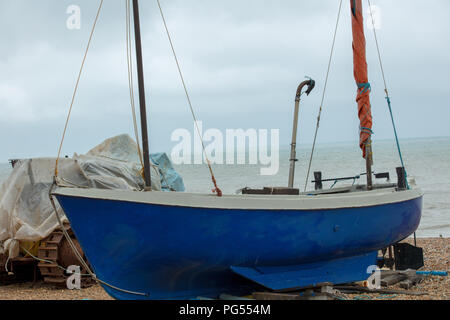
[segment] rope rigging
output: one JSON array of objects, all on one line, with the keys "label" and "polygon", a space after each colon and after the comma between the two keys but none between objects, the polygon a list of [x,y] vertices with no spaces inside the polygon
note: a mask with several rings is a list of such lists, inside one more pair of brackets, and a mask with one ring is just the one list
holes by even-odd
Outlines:
[{"label": "rope rigging", "polygon": [[[98,278],[81,256],[71,238],[66,230],[59,214],[57,208],[53,195],[54,188],[58,186],[58,169],[59,161],[68,126],[78,89],[81,77],[96,27],[103,5],[104,0],[101,0],[97,12],[90,34],[87,46],[84,54],[71,100],[70,105],[56,159],[55,166],[53,183],[49,190],[49,198],[57,219],[59,225],[73,252],[80,263],[91,277],[97,282],[103,285],[118,291],[133,295],[148,296],[147,293],[136,292],[123,289],[110,284]],[[138,125],[137,126],[134,96],[134,90],[131,51],[132,53],[131,39],[131,4],[130,0],[126,0],[126,41],[127,53],[128,81],[130,97],[130,103],[132,111],[133,123],[140,161],[143,163],[143,159],[139,144]],[[167,26],[159,0],[157,0],[160,11],[177,65],[193,117],[201,140],[204,153],[215,189],[213,190],[219,197],[222,196],[222,192],[218,186],[212,170],[211,164],[207,156],[205,146],[200,132],[192,105],[175,51]]]},{"label": "rope rigging", "polygon": [[[373,30],[377,51],[380,67],[384,84],[386,97],[385,98],[387,102],[393,127],[397,148],[399,155],[401,164],[404,169],[405,167],[401,150],[398,136],[395,122],[392,109],[390,96],[388,91],[386,78],[384,70],[378,38],[375,25],[375,21],[372,9],[371,1],[367,0],[368,2],[369,10],[371,17],[372,24]],[[406,168],[405,170],[405,180],[407,189],[411,189],[410,188],[407,177]]]},{"label": "rope rigging", "polygon": [[75,87],[73,93],[70,105],[63,132],[61,141],[59,147],[55,165],[55,169],[54,174],[55,178],[58,177],[58,166],[64,141],[68,126],[72,111],[75,100],[77,93],[81,77],[90,47],[94,33],[98,20],[103,4],[104,0],[101,0],[97,12],[90,34],[87,46],[85,51],[80,69],[78,75]]},{"label": "rope rigging", "polygon": [[[119,288],[98,279],[89,266],[78,251],[75,245],[65,229],[52,194],[54,189],[57,185],[58,171],[58,164],[73,107],[77,93],[79,84],[96,26],[104,1],[101,0],[99,6],[84,55],[72,97],[59,148],[55,166],[54,181],[49,191],[49,197],[59,224],[74,253],[79,261],[93,279],[98,282],[113,289],[130,294],[144,296],[149,294],[130,291]],[[204,155],[211,177],[215,189],[213,190],[219,197],[222,196],[222,192],[218,186],[213,171],[211,163],[208,157],[203,139],[194,110],[187,87],[166,21],[160,2],[160,0],[156,0],[170,44],[187,100],[202,146]],[[134,98],[133,79],[131,51],[131,18],[130,9],[131,5],[130,0],[126,0],[126,37],[127,51],[128,81],[134,128],[138,147],[139,157],[142,165],[142,154],[140,148],[138,129]],[[305,192],[307,187],[320,124],[321,116],[323,110],[328,83],[340,19],[343,0],[340,0],[339,9],[328,65],[325,84],[322,95],[314,138],[305,185]],[[382,62],[381,55],[375,28],[375,23],[371,7],[370,0],[368,0],[375,38],[377,47],[378,55],[384,81],[386,97],[394,129],[395,137],[400,158],[403,168],[404,164],[391,105],[391,100],[388,92],[386,79]],[[370,91],[370,84],[367,82],[357,84],[361,94]],[[370,135],[373,131],[369,128],[361,127],[361,131],[363,131]],[[405,170],[405,176],[407,187],[409,188]]]},{"label": "rope rigging", "polygon": [[[371,1],[367,0],[369,8],[373,30],[377,51],[379,63],[383,79],[386,97],[385,98],[387,102],[395,137],[396,144],[402,167],[405,168],[405,166],[396,127],[392,109],[391,99],[389,93],[383,64],[379,42],[375,26],[375,20],[372,8]],[[334,51],[336,38],[340,17],[342,4],[342,0],[340,0],[339,10],[330,56],[322,98],[317,119],[317,123],[313,143],[308,169],[306,178],[304,191],[306,192],[311,171],[312,162],[316,145],[318,132],[320,125],[321,116],[323,109],[324,100],[327,88],[330,70]],[[365,94],[371,91],[371,84],[367,82],[365,83],[358,83],[359,96]],[[360,128],[360,132],[370,137],[373,133],[372,129],[362,126]],[[407,179],[407,174],[405,169],[405,180],[407,189],[410,189]],[[357,13],[354,10],[355,6],[356,5],[352,5],[353,14]]]},{"label": "rope rigging", "polygon": [[133,124],[137,147],[139,158],[142,168],[144,167],[144,163],[140,145],[136,112],[134,95],[133,66],[133,62],[131,52],[132,54],[132,45],[131,40],[132,42],[131,27],[131,0],[126,0],[126,40],[127,56],[128,78],[128,82],[130,94],[130,102],[132,113]]},{"label": "rope rigging", "polygon": [[212,191],[220,197],[222,196],[222,190],[218,187],[216,179],[213,172],[212,165],[207,155],[205,146],[202,135],[199,128],[197,118],[195,114],[188,90],[186,84],[174,46],[166,21],[161,5],[159,0],[157,0],[158,7],[164,24],[165,29],[171,48],[177,67],[178,71],[184,90],[190,110],[191,114],[193,118],[196,130],[202,145],[203,153],[209,170],[214,188]]},{"label": "rope rigging", "polygon": [[317,138],[318,132],[320,125],[322,111],[326,93],[327,89],[328,81],[331,68],[332,60],[334,53],[335,46],[337,33],[339,25],[342,7],[343,0],[340,0],[338,15],[335,28],[332,44],[328,65],[325,83],[318,115],[313,144],[307,173],[304,190],[306,192],[307,187],[311,169],[313,157],[314,155]]},{"label": "rope rigging", "polygon": [[64,235],[77,259],[80,263],[94,280],[99,283],[118,291],[134,295],[145,296],[149,295],[145,293],[135,292],[119,288],[100,279],[98,279],[96,275],[90,268],[78,251],[70,236],[65,228],[57,209],[57,207],[52,194],[54,189],[59,184],[57,183],[58,177],[58,165],[61,154],[62,148],[67,130],[73,107],[77,93],[81,77],[87,57],[96,27],[103,5],[104,0],[101,0],[97,12],[90,34],[87,46],[83,58],[73,93],[68,113],[65,124],[61,141],[59,146],[58,153],[55,164],[54,176],[53,183],[49,190],[49,198],[57,219],[59,225]]}]

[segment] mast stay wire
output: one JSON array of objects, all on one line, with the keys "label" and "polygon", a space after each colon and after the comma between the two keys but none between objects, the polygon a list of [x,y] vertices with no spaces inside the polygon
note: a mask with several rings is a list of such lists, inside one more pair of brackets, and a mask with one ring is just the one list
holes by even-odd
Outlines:
[{"label": "mast stay wire", "polygon": [[128,82],[130,94],[130,102],[132,114],[133,124],[137,147],[139,158],[142,168],[144,168],[143,158],[140,146],[140,141],[139,137],[137,120],[136,113],[134,94],[134,85],[133,76],[134,78],[133,69],[133,62],[131,52],[132,54],[132,45],[131,40],[132,42],[131,29],[131,0],[126,0],[126,40],[127,56],[128,78]]},{"label": "mast stay wire", "polygon": [[207,155],[205,145],[203,139],[193,107],[184,77],[181,68],[174,46],[166,21],[161,4],[160,5],[160,0],[157,0],[158,7],[164,24],[165,29],[171,48],[177,67],[178,71],[184,90],[187,100],[194,122],[196,130],[202,145],[203,152],[211,177],[214,187],[213,192],[217,194],[220,198],[222,195],[222,191],[218,186],[213,172],[212,165]]},{"label": "mast stay wire", "polygon": [[320,125],[322,111],[328,84],[329,77],[335,46],[337,34],[338,29],[341,15],[342,7],[343,0],[340,0],[338,14],[334,34],[332,44],[328,65],[325,83],[318,115],[313,144],[310,159],[306,178],[305,182],[304,191],[305,193],[307,188],[311,169],[313,157],[314,155],[318,132]]},{"label": "mast stay wire", "polygon": [[[386,97],[385,98],[387,102],[388,106],[393,127],[397,148],[399,155],[401,164],[404,169],[405,166],[401,150],[398,136],[395,122],[391,105],[391,101],[388,89],[387,84],[381,53],[380,47],[376,30],[375,24],[375,20],[372,9],[371,1],[367,0],[368,2],[369,10],[371,17],[372,24],[376,47],[383,80],[384,84]],[[406,168],[405,170],[405,180],[407,189],[411,189],[410,188],[407,177]]]},{"label": "mast stay wire", "polygon": [[67,231],[59,214],[57,208],[53,195],[53,191],[56,186],[58,186],[58,165],[70,118],[77,93],[81,77],[85,64],[92,40],[100,14],[103,6],[104,0],[100,0],[100,2],[94,22],[90,34],[87,46],[83,58],[72,97],[63,132],[62,138],[59,146],[57,158],[56,158],[53,182],[49,190],[49,198],[57,219],[59,225],[64,235],[77,259],[89,274],[95,281],[113,289],[122,292],[133,295],[144,296],[148,296],[148,293],[135,292],[119,288],[104,281],[98,278],[95,273],[91,270],[90,266],[86,263],[76,247]]},{"label": "mast stay wire", "polygon": [[101,0],[97,12],[90,34],[87,46],[85,51],[80,69],[78,75],[75,87],[73,93],[69,109],[64,128],[61,140],[59,147],[55,165],[54,176],[55,178],[58,177],[58,166],[60,157],[68,126],[72,111],[74,103],[77,93],[81,77],[90,47],[94,33],[98,20],[103,4],[104,0]]}]

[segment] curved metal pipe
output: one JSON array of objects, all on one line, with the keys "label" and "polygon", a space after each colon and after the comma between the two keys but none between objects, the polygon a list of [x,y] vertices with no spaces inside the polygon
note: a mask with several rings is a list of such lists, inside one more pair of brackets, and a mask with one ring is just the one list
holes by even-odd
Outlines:
[{"label": "curved metal pipe", "polygon": [[295,167],[295,163],[299,160],[296,157],[296,151],[297,137],[298,127],[299,107],[303,88],[307,86],[307,90],[304,92],[309,96],[315,86],[315,82],[312,78],[308,80],[304,81],[299,85],[296,93],[295,104],[294,118],[293,127],[292,141],[291,145],[290,164],[289,178],[288,187],[293,188],[294,183]]}]

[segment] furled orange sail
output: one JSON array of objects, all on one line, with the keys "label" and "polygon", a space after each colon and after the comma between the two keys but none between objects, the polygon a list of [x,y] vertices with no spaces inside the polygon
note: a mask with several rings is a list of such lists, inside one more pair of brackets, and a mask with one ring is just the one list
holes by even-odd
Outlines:
[{"label": "furled orange sail", "polygon": [[354,75],[358,88],[357,92],[358,114],[360,121],[360,146],[363,151],[364,158],[366,158],[366,143],[370,143],[370,139],[372,134],[372,119],[370,97],[370,85],[368,81],[368,74],[366,58],[366,41],[364,33],[364,25],[362,9],[362,0],[350,0],[351,4],[352,16],[353,44],[354,66]]}]

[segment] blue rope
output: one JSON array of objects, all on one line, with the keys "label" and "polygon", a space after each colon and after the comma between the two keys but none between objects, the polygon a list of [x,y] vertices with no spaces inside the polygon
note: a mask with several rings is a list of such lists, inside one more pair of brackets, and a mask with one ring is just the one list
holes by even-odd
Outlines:
[{"label": "blue rope", "polygon": [[359,93],[362,94],[363,94],[368,91],[371,91],[371,87],[370,83],[358,83],[358,88],[360,89],[364,89]]},{"label": "blue rope", "polygon": [[355,300],[372,300],[372,297],[368,295],[357,295],[359,296],[356,296],[352,299]]},{"label": "blue rope", "polygon": [[[394,119],[391,105],[391,101],[389,95],[387,94],[386,98],[388,105],[391,118],[393,126],[396,142],[399,155],[402,167],[403,167],[404,169],[405,167],[402,154],[399,141],[395,123]],[[405,170],[405,176],[406,186],[409,191],[410,187],[407,179],[407,175],[406,168]]]},{"label": "blue rope", "polygon": [[338,180],[335,180],[334,183],[330,188],[331,189],[333,189],[336,184],[338,183]]},{"label": "blue rope", "polygon": [[360,132],[364,132],[369,134],[372,135],[374,134],[373,130],[372,130],[369,128],[364,127],[360,127]]},{"label": "blue rope", "polygon": [[[381,56],[380,48],[379,44],[372,11],[370,11],[373,27],[374,25],[373,31],[377,50],[380,66],[385,88],[386,98],[388,104],[392,122],[394,130],[397,147],[399,154],[402,167],[405,169],[405,180],[407,189],[409,190],[410,188],[407,178],[407,175],[403,159],[399,142],[396,128],[392,110],[390,97],[389,96],[386,79],[386,76],[385,76],[383,64]],[[372,1],[368,0],[369,8],[371,7],[371,2]]]},{"label": "blue rope", "polygon": [[356,0],[352,0],[352,12],[355,17],[356,15]]},{"label": "blue rope", "polygon": [[[397,132],[395,123],[392,110],[390,98],[386,90],[387,97],[386,95],[386,97],[394,130],[395,137],[398,151],[399,154],[402,167],[405,168],[405,167],[401,150]],[[370,83],[358,83],[358,88],[360,89],[364,89],[358,94],[363,94],[368,91],[371,91],[371,87]],[[365,132],[372,135],[373,131],[368,128],[362,127],[360,128],[361,132]],[[406,169],[405,170],[405,178],[406,186],[408,190],[410,189],[409,182],[408,184]]]},{"label": "blue rope", "polygon": [[383,294],[379,296],[376,298],[381,300],[386,299],[393,299],[399,296],[396,294],[389,295],[387,294]]}]

